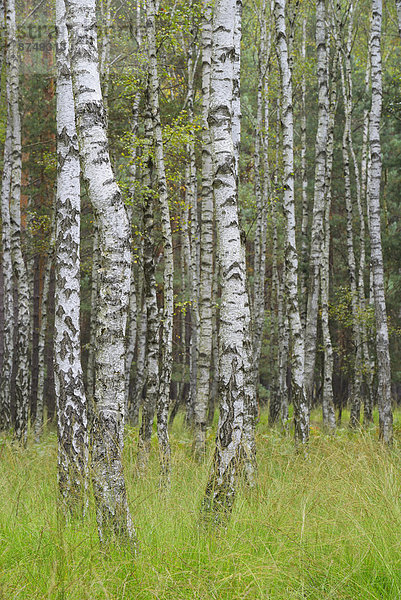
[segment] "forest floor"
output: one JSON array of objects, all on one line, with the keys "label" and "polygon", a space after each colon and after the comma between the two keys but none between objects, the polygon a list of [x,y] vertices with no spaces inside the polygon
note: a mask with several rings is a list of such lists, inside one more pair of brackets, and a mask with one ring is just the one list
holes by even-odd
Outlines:
[{"label": "forest floor", "polygon": [[[22,599],[93,600],[151,600],[260,600],[340,600],[401,599],[401,413],[396,414],[394,449],[388,451],[379,444],[375,426],[366,432],[351,433],[345,425],[333,436],[323,435],[314,414],[308,458],[294,454],[292,439],[267,428],[267,415],[262,413],[257,436],[259,472],[258,486],[251,490],[241,487],[230,522],[225,530],[204,529],[199,519],[199,510],[208,472],[208,463],[200,466],[191,458],[191,434],[183,428],[181,418],[177,418],[171,433],[173,464],[171,493],[166,497],[159,495],[156,438],[148,478],[140,481],[135,474],[136,430],[127,430],[125,468],[130,504],[140,545],[136,560],[125,547],[100,548],[94,518],[66,523],[57,509],[56,434],[49,430],[40,445],[30,442],[26,451],[2,437],[0,449],[0,600]],[[211,430],[208,440],[211,455],[215,435]]]}]

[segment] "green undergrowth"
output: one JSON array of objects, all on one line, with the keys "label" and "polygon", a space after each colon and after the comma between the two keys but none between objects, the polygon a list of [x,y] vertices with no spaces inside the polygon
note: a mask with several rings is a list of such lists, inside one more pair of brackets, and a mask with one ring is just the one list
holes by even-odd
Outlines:
[{"label": "green undergrowth", "polygon": [[396,418],[394,447],[390,452],[379,444],[375,426],[365,432],[351,432],[344,426],[333,436],[323,435],[315,413],[307,458],[294,452],[292,439],[267,428],[267,416],[262,413],[258,431],[258,484],[252,491],[241,485],[232,516],[226,529],[207,528],[199,521],[199,509],[207,477],[213,445],[213,433],[208,434],[209,457],[204,465],[198,465],[191,456],[191,436],[178,418],[171,433],[173,464],[171,493],[167,496],[160,495],[156,443],[155,438],[148,477],[141,481],[135,473],[136,430],[129,430],[126,437],[125,470],[131,509],[139,541],[138,553],[135,559],[127,547],[115,546],[101,549],[92,510],[86,520],[66,522],[57,509],[56,434],[49,430],[39,446],[31,442],[25,451],[6,438],[1,438],[0,457],[0,599],[115,600],[125,599],[196,600],[284,599],[339,600],[401,599],[401,501],[400,414]]}]

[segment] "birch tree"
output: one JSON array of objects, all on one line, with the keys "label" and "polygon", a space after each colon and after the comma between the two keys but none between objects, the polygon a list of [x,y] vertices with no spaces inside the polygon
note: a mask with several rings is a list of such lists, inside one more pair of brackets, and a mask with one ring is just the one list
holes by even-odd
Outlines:
[{"label": "birch tree", "polygon": [[391,392],[391,374],[387,317],[384,287],[384,274],[381,238],[380,189],[382,165],[381,156],[380,125],[382,109],[382,71],[381,48],[382,0],[372,0],[372,16],[370,40],[371,77],[372,97],[369,121],[370,166],[369,190],[368,188],[371,256],[376,324],[376,342],[378,377],[379,438],[388,444],[392,444],[393,430],[393,422]]},{"label": "birch tree", "polygon": [[29,366],[30,298],[26,268],[22,252],[21,237],[21,180],[22,166],[21,143],[21,124],[19,104],[19,59],[18,55],[15,6],[14,0],[10,0],[6,6],[7,60],[7,65],[9,88],[9,114],[12,123],[11,130],[11,178],[10,201],[11,248],[13,268],[18,294],[18,320],[17,341],[15,350],[16,368],[15,397],[16,412],[15,435],[24,446],[27,440],[29,404]]},{"label": "birch tree", "polygon": [[277,48],[280,71],[282,91],[282,123],[283,137],[284,189],[283,205],[286,222],[285,261],[285,289],[287,304],[287,311],[291,336],[292,347],[291,360],[291,390],[294,409],[295,439],[297,443],[305,444],[308,440],[309,434],[309,411],[305,392],[304,375],[304,341],[300,317],[298,298],[298,259],[295,235],[294,175],[293,107],[292,102],[292,82],[287,43],[285,17],[285,0],[275,0],[275,15]]},{"label": "birch tree", "polygon": [[220,415],[214,457],[203,504],[204,511],[213,513],[218,521],[222,513],[229,513],[232,509],[240,467],[243,456],[243,436],[247,378],[246,367],[247,360],[246,353],[247,295],[244,253],[241,244],[238,210],[236,158],[233,137],[233,85],[235,56],[233,52],[236,8],[235,0],[217,0],[214,10],[213,25],[213,40],[209,122],[213,163],[213,188],[216,206],[216,224],[222,291],[220,314],[220,333],[221,347],[220,370]]},{"label": "birch tree", "polygon": [[95,0],[66,0],[67,20],[75,112],[83,176],[87,183],[90,199],[94,208],[99,237],[100,273],[96,330],[95,379],[94,399],[95,411],[93,423],[91,472],[97,511],[97,519],[100,538],[105,541],[114,536],[124,539],[133,540],[134,530],[128,505],[121,459],[124,427],[124,371],[125,331],[130,279],[130,251],[128,218],[121,194],[113,173],[110,161],[98,66]]},{"label": "birch tree", "polygon": [[[12,126],[9,101],[7,101],[7,126],[4,146],[1,197],[2,246],[3,292],[4,303],[3,310],[4,327],[3,338],[3,359],[0,384],[0,428],[5,431],[11,427],[11,385],[14,351],[14,313],[13,290],[13,278],[11,248],[11,231],[9,202],[10,198],[12,165],[11,161],[12,139]],[[5,89],[8,97],[10,92],[8,84]]]},{"label": "birch tree", "polygon": [[55,329],[55,376],[57,407],[58,437],[58,476],[61,495],[64,502],[71,511],[85,501],[84,494],[87,486],[88,464],[87,408],[81,363],[80,332],[80,175],[78,137],[76,133],[74,103],[72,87],[67,28],[65,20],[65,6],[63,0],[57,0],[56,7],[57,53],[57,149],[58,161],[56,211],[56,258]]},{"label": "birch tree", "polygon": [[318,90],[318,123],[315,148],[315,176],[314,199],[312,220],[309,275],[309,290],[307,304],[307,314],[305,330],[305,384],[309,407],[310,407],[313,393],[316,353],[316,348],[318,313],[320,290],[320,264],[323,240],[323,222],[325,205],[324,201],[325,187],[325,174],[327,151],[328,119],[328,109],[329,103],[328,92],[326,37],[326,27],[325,23],[326,15],[325,0],[317,0],[316,7],[316,35]]},{"label": "birch tree", "polygon": [[206,418],[209,401],[210,387],[210,375],[213,333],[212,326],[212,291],[213,269],[213,201],[212,178],[212,162],[210,134],[208,121],[210,97],[210,85],[212,42],[212,9],[209,0],[203,0],[201,41],[202,51],[202,181],[200,231],[200,267],[199,300],[198,360],[196,406],[195,411],[196,437],[196,452],[199,456],[205,453],[206,423]]},{"label": "birch tree", "polygon": [[159,103],[159,80],[156,49],[156,26],[155,22],[156,8],[156,0],[147,0],[146,7],[146,28],[149,58],[149,99],[152,116],[156,176],[157,178],[163,240],[164,262],[164,304],[162,326],[162,351],[159,392],[157,402],[157,424],[162,475],[167,484],[169,480],[170,468],[170,448],[168,430],[168,417],[170,385],[172,366],[172,333],[174,304],[173,297],[173,274],[174,270],[170,214],[164,162],[164,152]]}]

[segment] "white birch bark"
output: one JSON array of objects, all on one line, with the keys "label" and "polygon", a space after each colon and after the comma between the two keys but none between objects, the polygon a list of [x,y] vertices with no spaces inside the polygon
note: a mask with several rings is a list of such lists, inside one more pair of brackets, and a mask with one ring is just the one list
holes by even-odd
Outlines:
[{"label": "white birch bark", "polygon": [[323,381],[322,407],[323,425],[328,432],[334,432],[336,425],[333,397],[333,348],[329,325],[329,300],[330,278],[330,217],[332,196],[331,192],[334,146],[334,127],[337,104],[337,74],[339,49],[337,44],[335,45],[331,76],[328,121],[327,152],[326,165],[324,231],[324,235],[321,270],[321,317],[324,354]]},{"label": "white birch bark", "polygon": [[119,188],[114,177],[110,161],[98,66],[98,59],[95,6],[94,0],[66,0],[67,19],[76,121],[83,175],[88,185],[89,196],[94,208],[99,238],[100,272],[96,334],[94,413],[92,440],[92,454],[91,473],[97,511],[98,528],[101,541],[115,537],[132,540],[134,536],[134,529],[128,505],[121,459],[124,427],[124,343],[130,279],[130,252],[128,219]]},{"label": "white birch bark", "polygon": [[18,292],[18,327],[15,354],[17,364],[15,388],[15,399],[16,411],[15,434],[17,439],[25,446],[27,439],[29,404],[29,363],[30,299],[27,274],[24,259],[22,254],[21,233],[21,178],[22,166],[21,143],[21,122],[19,108],[19,60],[17,46],[17,39],[15,5],[14,0],[10,0],[6,6],[7,57],[10,115],[12,123],[11,144],[11,161],[12,165],[11,180],[10,214],[11,234],[11,250],[14,275]]},{"label": "white birch bark", "polygon": [[309,410],[306,398],[304,378],[304,341],[298,302],[298,258],[296,246],[295,225],[294,180],[294,151],[293,128],[292,84],[287,45],[285,17],[285,0],[275,0],[275,14],[277,45],[282,91],[282,124],[283,136],[284,190],[283,203],[286,222],[285,261],[285,291],[292,348],[291,357],[291,394],[294,407],[294,414],[295,436],[296,443],[304,444],[308,441],[309,433]]},{"label": "white birch bark", "polygon": [[159,392],[157,402],[157,425],[162,475],[165,485],[169,484],[171,455],[168,431],[168,420],[169,398],[172,364],[172,333],[174,304],[173,299],[173,274],[174,270],[171,228],[167,186],[164,163],[164,153],[159,104],[159,81],[156,48],[156,28],[155,24],[156,6],[155,0],[147,0],[146,7],[146,27],[149,57],[149,88],[150,104],[152,115],[155,152],[155,164],[158,188],[164,251],[164,302],[162,332],[162,354]]},{"label": "white birch bark", "polygon": [[328,109],[329,105],[328,92],[326,37],[326,28],[325,21],[326,17],[325,0],[317,0],[316,7],[316,34],[318,89],[318,124],[315,149],[315,181],[311,239],[309,275],[309,287],[305,333],[305,385],[309,408],[312,402],[316,356],[316,348],[318,313],[320,289],[320,262],[323,243],[323,223],[325,204],[324,204],[327,137],[328,133]]},{"label": "white birch bark", "polygon": [[391,373],[387,317],[384,286],[384,275],[381,239],[380,206],[380,190],[382,163],[381,158],[380,126],[382,107],[382,72],[381,49],[382,5],[381,0],[372,0],[372,17],[370,43],[372,98],[369,123],[369,137],[371,157],[370,165],[369,204],[371,254],[376,322],[376,342],[378,378],[379,435],[381,440],[388,444],[392,444],[393,430],[393,421],[391,395]]},{"label": "white birch bark", "polygon": [[268,69],[271,40],[271,29],[266,31],[266,16],[267,2],[263,0],[260,12],[258,16],[260,36],[260,45],[258,55],[258,83],[257,106],[257,117],[255,143],[255,193],[257,217],[254,246],[254,278],[253,301],[253,332],[254,358],[253,356],[255,384],[257,387],[259,379],[259,366],[265,315],[265,277],[266,255],[266,240],[268,201],[270,184],[268,171],[269,123],[269,80]]},{"label": "white birch bark", "polygon": [[94,408],[93,403],[93,399],[95,384],[95,363],[97,316],[97,310],[99,275],[100,264],[99,247],[99,238],[96,224],[94,222],[93,232],[92,255],[91,284],[91,308],[90,317],[88,353],[87,376],[87,383],[86,390],[88,401],[88,412],[89,422],[92,423],[93,412]]},{"label": "white birch bark", "polygon": [[76,132],[74,103],[69,56],[68,36],[65,18],[65,5],[63,0],[56,0],[57,59],[57,154],[58,158],[57,191],[55,212],[56,228],[56,258],[55,325],[54,351],[55,355],[55,379],[57,410],[58,438],[58,482],[63,503],[68,510],[73,512],[85,507],[88,472],[88,454],[87,409],[81,361],[80,325],[80,172],[78,138]]},{"label": "white birch bark", "polygon": [[208,119],[210,96],[210,83],[212,44],[212,9],[209,0],[204,0],[203,4],[201,41],[202,47],[202,183],[200,229],[200,270],[199,293],[199,318],[197,368],[197,383],[195,411],[196,437],[195,444],[196,452],[199,456],[205,452],[206,432],[206,415],[209,403],[210,385],[210,376],[213,332],[212,325],[212,291],[213,269],[213,201],[212,178],[212,160]]},{"label": "white birch bark", "polygon": [[236,483],[244,450],[243,441],[244,416],[248,382],[246,370],[247,302],[246,279],[246,268],[241,244],[237,198],[237,177],[235,151],[232,128],[233,122],[234,37],[236,6],[235,0],[218,0],[215,5],[213,24],[213,48],[209,121],[213,162],[213,187],[216,206],[216,225],[222,289],[220,320],[221,355],[220,368],[220,413],[214,458],[206,489],[203,508],[206,513],[212,511],[217,521],[222,513],[229,513],[232,508],[236,490]]},{"label": "white birch bark", "polygon": [[359,426],[362,389],[361,368],[362,352],[359,318],[360,302],[357,281],[357,272],[354,245],[353,220],[354,220],[351,184],[350,152],[353,148],[352,139],[352,95],[351,56],[353,24],[353,5],[351,1],[349,8],[349,15],[348,32],[345,51],[345,58],[341,56],[341,76],[345,119],[342,143],[342,150],[344,170],[344,186],[345,194],[347,233],[347,257],[351,294],[353,342],[355,347],[352,383],[350,422],[352,428]]},{"label": "white birch bark", "polygon": [[[12,125],[10,107],[11,102],[7,101],[7,121],[6,136],[4,146],[2,183],[1,192],[2,250],[3,290],[3,317],[4,321],[3,342],[3,359],[0,383],[0,430],[8,430],[11,426],[11,385],[14,351],[14,308],[13,285],[13,275],[11,249],[11,231],[9,202],[10,198],[12,165],[11,161],[12,139]],[[9,85],[6,85],[6,93],[9,97]]]},{"label": "white birch bark", "polygon": [[143,184],[145,191],[143,213],[144,241],[143,261],[144,265],[144,301],[146,308],[146,394],[142,407],[141,424],[139,433],[138,454],[137,462],[139,471],[143,476],[146,472],[150,453],[153,425],[160,382],[159,363],[159,318],[156,293],[155,268],[154,223],[153,215],[155,211],[154,192],[152,188],[154,169],[152,153],[151,149],[153,145],[153,129],[152,116],[149,104],[149,89],[148,87],[146,100],[145,133],[146,146],[144,150],[143,159],[144,168],[143,177]]},{"label": "white birch bark", "polygon": [[[370,165],[369,135],[369,106],[364,109],[363,116],[363,132],[362,141],[360,190],[361,200],[359,209],[360,221],[360,256],[359,279],[360,306],[362,315],[366,306],[365,285],[364,280],[366,256],[365,223],[365,210],[369,224],[369,211],[367,190],[368,186],[368,173],[370,170]],[[373,423],[373,382],[374,362],[371,357],[366,325],[364,322],[362,327],[363,345],[363,358],[364,362],[366,390],[364,402],[364,408],[363,425],[367,426]],[[368,105],[368,100],[370,97],[370,73],[371,69],[370,52],[370,44],[369,42],[367,61],[365,73],[365,104]],[[371,268],[369,264],[369,274],[371,274]]]},{"label": "white birch bark", "polygon": [[34,427],[35,442],[39,443],[43,431],[44,409],[45,379],[45,345],[48,320],[48,307],[50,280],[54,257],[55,233],[55,209],[53,212],[51,230],[51,238],[49,248],[49,252],[44,267],[44,275],[42,293],[41,309],[40,311],[41,317],[38,344],[38,383],[36,409],[36,413]]},{"label": "white birch bark", "polygon": [[301,232],[301,243],[300,256],[301,260],[300,277],[300,312],[302,325],[305,329],[306,321],[307,295],[307,276],[308,242],[309,212],[308,193],[308,183],[306,167],[307,135],[306,110],[306,36],[307,16],[304,15],[302,25],[302,38],[301,51],[302,65],[301,88],[301,112],[300,117],[301,139],[301,156],[300,175],[302,191],[302,209]]}]

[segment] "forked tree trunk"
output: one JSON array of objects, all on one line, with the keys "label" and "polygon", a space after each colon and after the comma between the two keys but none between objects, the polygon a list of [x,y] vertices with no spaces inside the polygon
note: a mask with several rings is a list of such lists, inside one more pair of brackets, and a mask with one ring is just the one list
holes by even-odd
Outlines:
[{"label": "forked tree trunk", "polygon": [[372,99],[369,123],[369,137],[371,157],[370,167],[369,204],[371,255],[376,323],[376,342],[378,377],[379,437],[387,444],[391,444],[393,436],[393,422],[391,392],[391,374],[387,317],[384,288],[384,272],[381,240],[380,203],[380,190],[382,163],[381,158],[380,126],[382,107],[382,72],[381,49],[382,0],[372,0],[372,16],[370,46],[372,93]]},{"label": "forked tree trunk", "polygon": [[96,504],[99,534],[102,542],[114,537],[133,540],[134,530],[128,505],[121,458],[123,448],[125,388],[124,368],[125,334],[130,276],[130,251],[128,218],[121,194],[113,173],[110,161],[98,66],[95,4],[94,0],[66,0],[67,20],[77,131],[79,142],[83,175],[88,185],[89,197],[94,208],[99,238],[99,285],[96,333],[94,411],[92,439],[92,480]]}]

